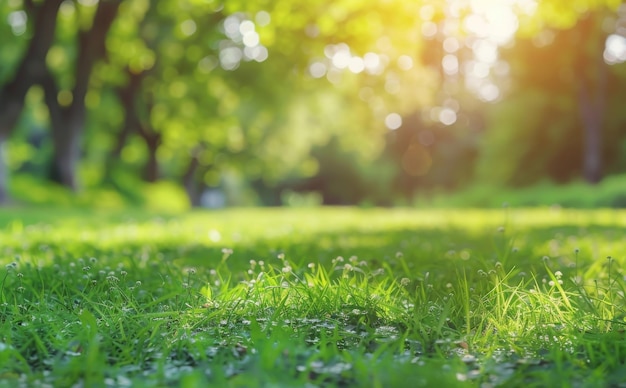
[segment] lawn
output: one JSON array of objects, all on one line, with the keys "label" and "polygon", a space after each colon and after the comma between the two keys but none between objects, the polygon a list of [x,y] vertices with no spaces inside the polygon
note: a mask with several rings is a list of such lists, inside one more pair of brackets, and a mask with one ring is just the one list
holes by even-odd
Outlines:
[{"label": "lawn", "polygon": [[232,387],[357,386],[389,387],[420,386],[615,386],[626,381],[626,320],[623,265],[626,259],[626,212],[615,210],[566,210],[562,208],[477,210],[437,210],[322,208],[318,209],[242,209],[157,216],[145,213],[12,209],[0,211],[0,386],[135,386]]}]

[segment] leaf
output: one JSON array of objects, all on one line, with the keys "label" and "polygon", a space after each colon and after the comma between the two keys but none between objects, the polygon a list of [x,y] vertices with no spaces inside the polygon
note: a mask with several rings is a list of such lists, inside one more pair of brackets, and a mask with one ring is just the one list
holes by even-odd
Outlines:
[{"label": "leaf", "polygon": [[208,301],[212,301],[212,290],[210,286],[211,285],[207,283],[207,285],[202,288],[200,292],[201,292],[201,295],[205,297],[207,300]]}]

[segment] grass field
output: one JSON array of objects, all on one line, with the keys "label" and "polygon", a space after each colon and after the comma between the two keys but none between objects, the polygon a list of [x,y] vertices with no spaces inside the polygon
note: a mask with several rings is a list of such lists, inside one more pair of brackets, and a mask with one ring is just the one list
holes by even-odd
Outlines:
[{"label": "grass field", "polygon": [[323,209],[243,209],[164,216],[135,213],[78,212],[7,209],[0,212],[0,386],[100,387],[105,386],[231,386],[235,387],[356,386],[390,387],[419,386],[616,386],[626,381],[626,320],[623,267],[626,259],[626,212],[614,210],[514,209],[485,210]]}]

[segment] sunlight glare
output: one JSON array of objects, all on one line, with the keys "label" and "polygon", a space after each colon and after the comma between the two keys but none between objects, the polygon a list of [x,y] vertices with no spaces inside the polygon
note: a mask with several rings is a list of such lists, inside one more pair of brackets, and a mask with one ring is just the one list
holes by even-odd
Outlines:
[{"label": "sunlight glare", "polygon": [[491,102],[496,100],[500,95],[500,91],[498,87],[495,85],[491,83],[487,83],[483,85],[482,85],[479,90],[479,94],[480,98],[487,102]]},{"label": "sunlight glare", "polygon": [[515,0],[514,5],[515,9],[519,10],[522,14],[528,15],[532,15],[536,12],[538,4],[537,5],[537,0]]},{"label": "sunlight glare", "polygon": [[446,74],[451,75],[457,74],[459,69],[459,63],[458,58],[454,55],[450,54],[446,54],[442,60],[442,66]]},{"label": "sunlight glare", "polygon": [[245,47],[244,50],[244,54],[248,59],[252,59],[258,62],[262,62],[266,60],[268,58],[269,54],[269,53],[266,47],[262,45],[256,45],[258,46],[250,47]]},{"label": "sunlight glare", "polygon": [[401,55],[398,59],[398,67],[403,70],[407,71],[413,68],[413,60],[410,56],[406,55]]},{"label": "sunlight glare", "polygon": [[271,21],[271,17],[269,13],[266,11],[259,11],[255,16],[255,20],[258,25],[262,27],[265,26],[269,25]]},{"label": "sunlight glare", "polygon": [[519,1],[513,0],[470,0],[470,6],[472,10],[472,14],[466,18],[464,28],[480,37],[485,38],[499,45],[503,45],[510,42],[518,27],[518,20],[514,8]]},{"label": "sunlight glare", "polygon": [[191,19],[187,19],[181,23],[181,30],[184,35],[188,37],[192,35],[196,32],[197,28],[196,23]]},{"label": "sunlight glare", "polygon": [[235,40],[240,37],[239,28],[240,21],[238,15],[230,15],[224,20],[223,24],[224,32],[230,39]]},{"label": "sunlight glare", "polygon": [[402,117],[397,113],[391,113],[386,116],[386,117],[384,121],[385,122],[385,126],[390,130],[395,130],[401,127],[402,123]]},{"label": "sunlight glare", "polygon": [[344,69],[348,67],[350,63],[350,58],[351,60],[350,54],[348,50],[340,50],[333,55],[331,60],[334,67],[338,69]]},{"label": "sunlight glare", "polygon": [[360,57],[356,56],[352,56],[349,61],[348,68],[351,72],[356,74],[360,73],[365,69],[365,65],[364,60]]},{"label": "sunlight glare", "polygon": [[250,47],[256,47],[260,42],[260,38],[258,34],[254,31],[252,31],[244,34],[242,40],[245,46]]},{"label": "sunlight glare", "polygon": [[320,62],[313,62],[309,67],[309,71],[310,75],[314,78],[319,78],[323,77],[326,73],[326,66],[324,63]]},{"label": "sunlight glare", "polygon": [[489,76],[490,70],[490,66],[484,62],[472,61],[468,61],[466,64],[466,73],[474,77],[479,78],[485,78]]},{"label": "sunlight glare", "polygon": [[432,20],[435,14],[435,9],[433,5],[429,4],[428,4],[421,7],[419,12],[421,20],[427,21]]},{"label": "sunlight glare", "polygon": [[13,34],[17,36],[21,35],[25,33],[27,28],[27,22],[28,18],[26,12],[22,11],[14,11],[9,14],[7,18],[8,23],[11,27]]},{"label": "sunlight glare", "polygon": [[237,47],[232,46],[224,48],[220,51],[219,55],[221,67],[226,70],[234,70],[238,67],[241,60],[242,60],[243,56],[242,50]]},{"label": "sunlight glare", "polygon": [[450,108],[444,108],[439,110],[438,119],[441,123],[447,126],[454,124],[457,120],[457,116],[455,111]]},{"label": "sunlight glare", "polygon": [[489,40],[485,39],[479,39],[472,45],[472,49],[476,58],[481,62],[488,63],[493,63],[497,61],[498,55],[498,49],[497,45],[493,42]]},{"label": "sunlight glare", "polygon": [[460,47],[459,40],[455,37],[448,37],[444,40],[443,45],[443,47],[445,51],[452,54],[458,51]]},{"label": "sunlight glare", "polygon": [[372,52],[368,52],[363,56],[364,64],[365,68],[368,73],[374,75],[381,74],[383,70],[383,64],[381,58],[378,54]]},{"label": "sunlight glare", "polygon": [[422,35],[427,38],[432,38],[436,35],[437,31],[437,26],[434,22],[428,21],[429,22],[425,22],[422,26]]},{"label": "sunlight glare", "polygon": [[256,31],[255,30],[255,26],[253,22],[249,20],[245,20],[240,23],[239,28],[238,28],[240,33],[244,36],[248,33]]},{"label": "sunlight glare", "polygon": [[625,62],[626,60],[626,37],[616,34],[611,34],[606,38],[605,48],[603,56],[606,63],[610,65],[613,65]]}]

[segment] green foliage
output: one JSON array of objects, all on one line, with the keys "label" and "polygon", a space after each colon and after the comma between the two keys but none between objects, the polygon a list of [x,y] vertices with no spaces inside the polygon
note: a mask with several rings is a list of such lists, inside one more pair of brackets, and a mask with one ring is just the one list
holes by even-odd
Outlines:
[{"label": "green foliage", "polygon": [[[386,203],[411,200],[416,192],[456,189],[476,180],[486,184],[521,186],[540,182],[547,178],[559,182],[573,181],[586,173],[585,156],[589,154],[584,108],[593,108],[597,130],[606,141],[596,150],[602,156],[602,173],[608,175],[623,171],[623,101],[624,65],[603,63],[606,38],[620,24],[617,0],[513,2],[510,25],[520,24],[518,34],[506,43],[497,35],[507,28],[491,18],[493,9],[509,14],[509,5],[482,3],[460,5],[442,1],[377,1],[365,4],[354,0],[297,2],[292,0],[258,1],[124,0],[106,38],[106,52],[94,67],[85,101],[89,113],[81,137],[81,165],[75,170],[86,190],[119,190],[119,197],[136,197],[131,186],[143,180],[179,182],[195,205],[193,192],[216,187],[227,190],[228,182],[234,175],[243,187],[261,187],[273,193],[267,203],[276,204],[282,190],[298,191],[297,183],[311,178],[331,187],[316,194],[343,198],[330,202],[353,203]],[[12,135],[6,159],[9,172],[46,176],[54,147],[50,136],[45,136],[39,149],[28,142],[50,125],[50,108],[39,85],[29,91],[18,131],[1,130]],[[77,75],[78,36],[93,25],[98,2],[64,1],[60,9],[54,43],[45,60],[61,90],[56,100],[67,106]],[[0,80],[7,85],[35,29],[28,5],[43,3],[11,0],[0,5]],[[385,119],[393,112],[403,118],[403,125],[392,133],[385,128]],[[311,153],[332,149],[336,138],[340,145],[325,162]],[[343,178],[332,166],[344,166]],[[445,70],[443,60],[457,64]],[[484,91],[496,91],[490,99],[484,97]],[[579,100],[587,89],[588,104]],[[389,139],[402,138],[397,145]]]},{"label": "green foliage", "polygon": [[142,206],[151,211],[160,212],[169,212],[178,213],[189,209],[189,202],[187,197],[179,185],[173,182],[160,181],[156,183],[146,184],[141,187],[141,197],[146,201]]},{"label": "green foliage", "polygon": [[48,208],[52,206],[67,209],[76,207],[87,209],[103,209],[116,210],[138,208],[145,210],[173,213],[177,213],[189,209],[189,201],[180,186],[171,182],[145,183],[138,185],[134,179],[130,183],[122,182],[116,189],[104,187],[94,187],[82,190],[77,193],[72,192],[67,188],[27,174],[14,175],[9,188],[10,192],[16,203],[22,206],[33,206],[37,208]]}]

